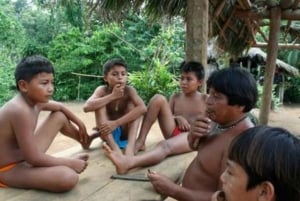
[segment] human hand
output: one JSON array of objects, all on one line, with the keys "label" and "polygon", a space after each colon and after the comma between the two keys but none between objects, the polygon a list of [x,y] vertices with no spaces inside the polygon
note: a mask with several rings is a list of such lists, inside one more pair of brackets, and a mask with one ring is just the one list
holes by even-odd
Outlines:
[{"label": "human hand", "polygon": [[153,172],[148,170],[148,174],[147,175],[149,179],[152,184],[152,185],[156,192],[162,195],[170,196],[174,190],[174,185],[176,185],[175,183],[170,180],[170,179],[163,175],[157,174],[159,173]]},{"label": "human hand", "polygon": [[116,84],[113,89],[112,94],[116,99],[123,97],[124,93],[125,85],[120,84]]},{"label": "human hand", "polygon": [[211,125],[210,124],[211,120],[205,116],[201,115],[200,117],[199,115],[191,125],[191,129],[189,134],[188,135],[188,142],[190,147],[194,150],[198,149],[200,137],[201,138],[206,137],[209,133]]},{"label": "human hand", "polygon": [[116,121],[107,121],[107,122],[100,124],[99,129],[100,132],[102,136],[105,136],[112,133],[116,128],[117,126],[115,122]]},{"label": "human hand", "polygon": [[78,138],[80,142],[80,143],[85,144],[89,143],[89,135],[88,135],[86,127],[82,121],[78,126]]},{"label": "human hand", "polygon": [[191,127],[189,123],[184,117],[180,116],[176,116],[176,119],[177,125],[181,131],[190,131]]}]

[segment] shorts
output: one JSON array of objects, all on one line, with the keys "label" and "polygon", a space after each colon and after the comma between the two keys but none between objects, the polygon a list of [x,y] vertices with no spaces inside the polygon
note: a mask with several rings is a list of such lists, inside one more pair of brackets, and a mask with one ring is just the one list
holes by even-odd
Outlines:
[{"label": "shorts", "polygon": [[[16,163],[13,163],[9,164],[1,168],[0,167],[0,172],[5,172],[10,170],[16,166],[18,164]],[[9,187],[7,185],[0,181],[0,188],[4,188]]]},{"label": "shorts", "polygon": [[129,140],[125,140],[121,139],[123,138],[122,134],[123,136],[123,131],[121,127],[117,127],[112,133],[113,137],[114,140],[119,147],[121,149],[125,149],[127,147],[128,141]]},{"label": "shorts", "polygon": [[176,126],[172,133],[172,137],[176,136],[183,132],[184,131],[180,130],[181,129],[177,126]]}]

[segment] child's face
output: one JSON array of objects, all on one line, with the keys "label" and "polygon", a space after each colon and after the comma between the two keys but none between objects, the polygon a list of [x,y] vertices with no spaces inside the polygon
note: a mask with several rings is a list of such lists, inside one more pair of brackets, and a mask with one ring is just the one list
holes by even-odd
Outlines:
[{"label": "child's face", "polygon": [[113,88],[115,85],[119,84],[125,86],[127,82],[127,71],[125,67],[121,66],[115,66],[110,69],[111,70],[107,73],[108,74],[104,76],[104,80],[108,83],[109,86]]},{"label": "child's face", "polygon": [[34,102],[48,102],[51,98],[53,94],[54,90],[54,85],[53,83],[54,77],[52,73],[44,73],[44,72],[36,75],[32,80],[28,82],[24,81],[24,86],[21,87],[21,91],[25,93],[29,99],[30,99]]},{"label": "child's face", "polygon": [[199,80],[194,72],[182,72],[180,78],[180,86],[183,93],[186,94],[193,93],[198,90],[198,89],[201,85],[201,80]]},{"label": "child's face", "polygon": [[258,201],[261,189],[258,186],[248,190],[247,189],[248,176],[247,175],[243,168],[238,164],[233,161],[229,160],[228,159],[227,166],[227,167],[221,176],[221,180],[223,184],[222,188],[225,194],[225,200],[228,201],[241,201],[239,200],[248,201]]}]

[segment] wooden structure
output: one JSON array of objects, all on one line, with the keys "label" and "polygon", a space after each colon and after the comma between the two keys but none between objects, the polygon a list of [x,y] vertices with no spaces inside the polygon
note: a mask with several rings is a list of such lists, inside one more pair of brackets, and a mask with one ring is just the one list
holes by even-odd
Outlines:
[{"label": "wooden structure", "polygon": [[[240,64],[243,67],[248,69],[248,71],[256,75],[256,80],[258,80],[259,84],[263,83],[264,78],[262,77],[261,77],[263,72],[265,71],[265,67],[267,58],[267,54],[259,48],[250,48],[246,54],[241,57],[238,58],[236,62]],[[276,90],[279,100],[280,103],[283,103],[285,85],[285,81],[287,76],[293,77],[299,75],[299,70],[296,68],[288,64],[281,60],[277,59],[276,60],[276,70],[273,83],[277,85]]]},{"label": "wooden structure", "polygon": [[[131,176],[131,180],[119,179],[112,179],[111,176],[116,174],[115,168],[109,159],[104,154],[101,148],[100,140],[96,140],[92,145],[90,150],[86,151],[82,150],[81,146],[77,145],[55,154],[57,156],[71,156],[77,153],[88,152],[90,156],[89,164],[86,170],[80,175],[80,179],[78,185],[72,190],[66,193],[51,193],[43,191],[15,189],[10,188],[0,189],[0,200],[7,201],[103,201],[140,201],[145,200],[158,201],[163,200],[166,198],[155,192],[151,184],[147,179],[146,175],[148,169],[158,172],[165,175],[175,181],[179,181],[187,166],[195,156],[196,152],[192,152],[176,156],[169,157],[159,164],[150,167],[134,169],[125,176]],[[147,138],[147,149],[150,149],[158,143],[161,139],[157,137],[159,133],[150,133],[149,138]],[[132,179],[147,180],[145,181],[136,181]]]},{"label": "wooden structure", "polygon": [[[294,22],[300,19],[300,10],[299,6],[300,0],[272,0],[268,1],[252,0],[209,0],[210,4],[210,19],[211,31],[210,36],[218,36],[218,46],[227,52],[237,56],[246,49],[250,47],[258,47],[267,49],[266,68],[265,75],[264,90],[262,100],[262,104],[259,117],[260,124],[267,124],[271,106],[272,86],[276,64],[278,48],[300,49],[299,40],[299,34],[294,32]],[[271,29],[267,36],[262,30],[262,28],[267,26]],[[256,41],[256,34],[259,33],[264,41],[260,42]],[[281,26],[283,21],[287,23]],[[285,37],[279,38],[279,34]]]}]

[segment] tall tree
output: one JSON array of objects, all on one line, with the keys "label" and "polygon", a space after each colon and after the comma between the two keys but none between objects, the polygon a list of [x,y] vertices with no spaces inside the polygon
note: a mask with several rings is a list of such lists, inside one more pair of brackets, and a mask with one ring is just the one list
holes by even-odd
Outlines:
[{"label": "tall tree", "polygon": [[89,15],[101,16],[102,19],[121,19],[124,14],[131,8],[139,12],[145,12],[145,14],[154,20],[158,19],[169,18],[180,16],[184,18],[186,23],[186,45],[185,49],[187,61],[193,60],[202,62],[204,66],[206,66],[207,58],[208,17],[208,10],[209,5],[208,0],[162,0],[158,1],[152,0],[143,0],[145,1],[137,0],[99,0],[97,1],[89,1],[87,4],[89,8]]}]

